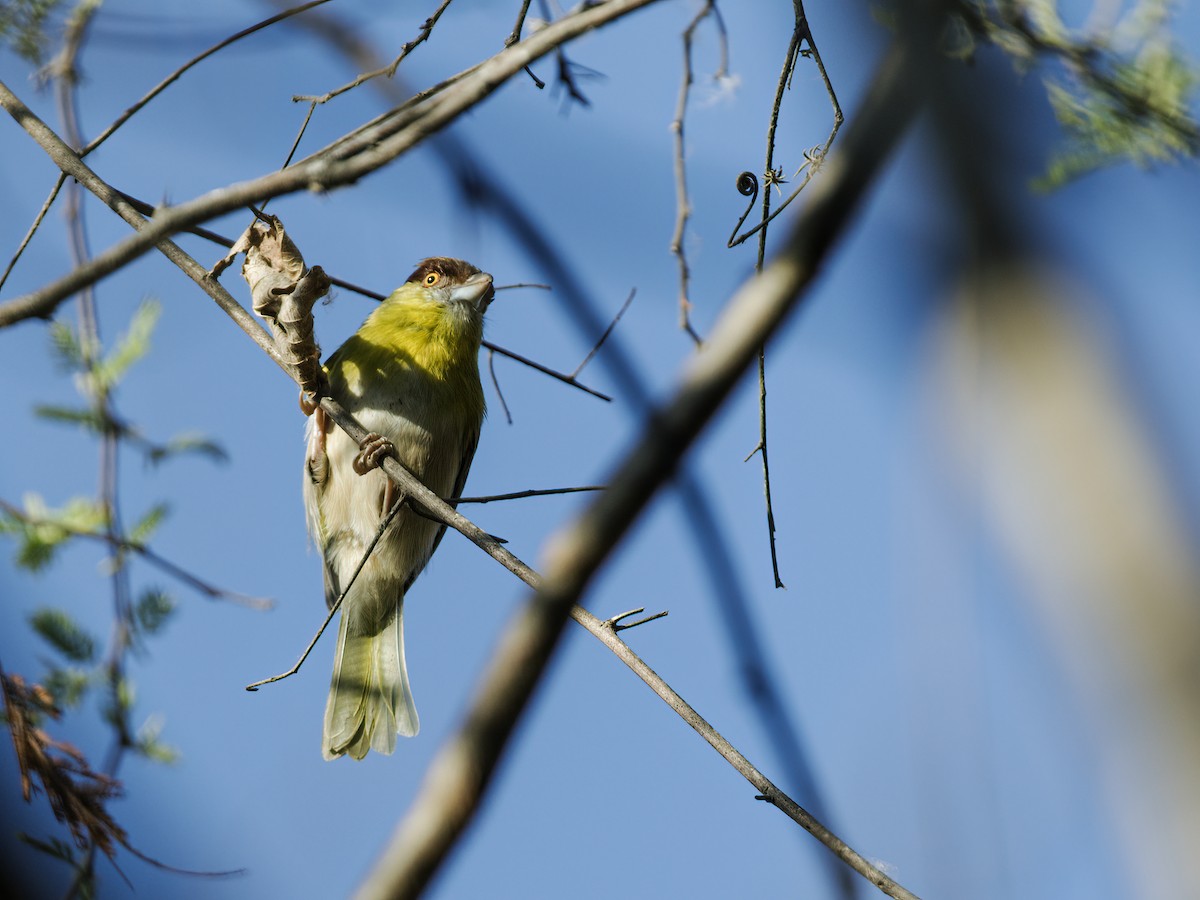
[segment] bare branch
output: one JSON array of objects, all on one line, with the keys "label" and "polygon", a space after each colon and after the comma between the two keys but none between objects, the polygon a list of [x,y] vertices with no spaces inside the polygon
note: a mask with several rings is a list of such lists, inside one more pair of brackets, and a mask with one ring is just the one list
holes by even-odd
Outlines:
[{"label": "bare branch", "polygon": [[393,504],[380,523],[373,538],[363,553],[357,565],[344,588],[329,609],[326,617],[293,667],[279,674],[248,684],[244,690],[255,692],[263,685],[277,682],[297,673],[312,651],[343,603],[350,590],[387,529],[404,503],[402,500]]},{"label": "bare branch", "polygon": [[570,375],[570,380],[573,381],[601,348],[632,302],[636,293],[636,289],[632,289],[623,304],[600,337],[585,357]]},{"label": "bare branch", "polygon": [[85,157],[101,145],[128,120],[189,70],[212,55],[229,46],[272,25],[330,1],[328,0],[311,0],[267,18],[220,41],[186,62],[171,73],[139,100],[129,107],[83,149],[79,156]]},{"label": "bare branch", "polygon": [[469,503],[482,504],[498,501],[583,492],[592,492],[605,490],[605,485],[582,486],[547,489],[530,489],[522,491],[493,495],[446,498],[446,503],[457,504],[465,504]]},{"label": "bare branch", "polygon": [[297,96],[292,99],[297,102],[309,102],[314,106],[326,103],[336,97],[380,76],[392,78],[402,61],[418,46],[428,40],[437,22],[453,0],[443,0],[439,7],[424,22],[417,37],[403,45],[400,53],[390,64],[360,75],[352,81],[328,92],[320,96]]},{"label": "bare branch", "polygon": [[616,632],[633,628],[669,615],[669,611],[665,610],[644,617],[628,624],[620,624],[626,619],[644,612],[644,606],[625,612],[605,620],[603,624]]},{"label": "bare branch", "polygon": [[1,290],[22,255],[39,228],[50,208],[56,199],[66,180],[66,174],[60,173],[48,196],[18,247],[11,258],[0,278],[0,288]]},{"label": "bare branch", "polygon": [[[804,178],[774,212],[770,212],[769,191],[765,192],[762,217],[756,225],[739,236],[736,232],[750,211],[743,215],[727,243],[730,248],[739,245],[754,234],[760,234],[759,266],[762,262],[762,247],[764,238],[761,234],[772,220],[796,199],[819,169],[844,121],[843,114],[813,38],[801,0],[793,0],[795,23],[793,38],[786,55],[785,62],[778,84],[769,122],[767,138],[767,160],[763,171],[767,185],[785,183],[781,173],[774,168],[773,159],[775,144],[774,139],[784,92],[790,85],[799,56],[812,58],[816,64],[830,100],[833,113],[833,122],[829,136],[821,146],[805,152],[805,162],[801,164],[796,173],[806,169]],[[752,191],[743,189],[743,184],[739,175],[738,190],[748,197]]]},{"label": "bare branch", "polygon": [[499,400],[507,422],[511,426],[514,421],[513,417],[509,409],[499,382],[495,369],[494,361],[495,357],[495,352],[492,348],[487,348],[487,362],[489,374],[495,391]]},{"label": "bare branch", "polygon": [[[757,180],[751,172],[744,172],[737,178],[737,188],[741,194],[752,197],[746,210],[736,224],[727,246],[732,248],[755,233],[759,235],[756,265],[756,271],[761,271],[764,263],[768,224],[787,207],[807,185],[825,158],[843,122],[843,115],[834,90],[817,49],[801,0],[793,0],[794,14],[794,29],[777,86],[767,131],[764,171],[765,189],[762,193],[762,211],[759,223],[738,238],[737,233],[752,210],[759,195]],[[774,166],[775,135],[785,90],[790,86],[799,56],[811,57],[815,62],[830,99],[833,115],[832,129],[821,148],[805,152],[805,161],[797,172],[806,169],[805,177],[773,214],[770,210],[770,186],[785,183],[781,171]],[[765,347],[759,349],[758,371],[759,389],[759,441],[746,459],[761,451],[768,542],[775,588],[782,589],[786,587],[780,576],[768,451],[767,423]]]},{"label": "bare branch", "polygon": [[484,339],[482,346],[498,354],[509,358],[549,376],[572,386],[604,401],[611,402],[612,397],[585,385],[575,379],[574,375],[568,375],[545,366],[522,355],[499,346]]},{"label": "bare branch", "polygon": [[716,77],[720,77],[725,73],[727,62],[727,40],[722,21],[714,0],[707,0],[682,33],[683,51],[683,72],[675,114],[671,127],[674,137],[674,166],[677,203],[675,228],[670,243],[670,252],[678,258],[680,289],[679,303],[680,326],[692,339],[697,346],[703,342],[690,320],[691,302],[689,288],[690,273],[684,246],[686,227],[692,212],[688,192],[685,157],[685,118],[691,87],[694,81],[692,62],[692,41],[695,30],[704,19],[713,14],[718,24],[721,38],[722,61]]},{"label": "bare branch", "polygon": [[[305,190],[327,190],[356,181],[389,163],[482,101],[525,65],[553,51],[558,45],[627,15],[658,0],[612,0],[599,6],[587,7],[552,24],[474,68],[449,89],[396,115],[385,117],[287,169],[218,189],[178,206],[160,210],[135,233],[49,285],[0,306],[0,328],[25,318],[49,315],[61,301],[134,260],[170,236],[216,216],[273,197]],[[5,101],[5,108],[24,125],[29,110],[22,112]],[[16,99],[6,87],[0,84],[0,95]]]}]

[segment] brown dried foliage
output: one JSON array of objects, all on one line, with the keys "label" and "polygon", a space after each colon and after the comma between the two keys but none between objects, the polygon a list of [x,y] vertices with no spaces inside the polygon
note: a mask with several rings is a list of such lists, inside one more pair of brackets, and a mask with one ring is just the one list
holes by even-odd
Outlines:
[{"label": "brown dried foliage", "polygon": [[118,845],[128,847],[126,833],[109,814],[105,804],[121,794],[122,786],[118,780],[92,769],[83,753],[71,744],[54,739],[38,724],[46,718],[57,720],[61,714],[50,692],[40,684],[27,684],[22,676],[0,674],[5,711],[18,763],[24,799],[29,802],[36,791],[44,793],[57,819],[68,826],[77,845],[82,849],[93,846],[112,858]]}]

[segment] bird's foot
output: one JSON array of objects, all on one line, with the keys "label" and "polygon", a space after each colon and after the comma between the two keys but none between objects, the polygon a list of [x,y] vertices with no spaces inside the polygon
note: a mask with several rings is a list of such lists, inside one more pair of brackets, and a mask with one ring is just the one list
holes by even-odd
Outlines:
[{"label": "bird's foot", "polygon": [[302,412],[306,417],[312,415],[314,411],[319,408],[319,402],[315,395],[302,390],[299,395],[299,405]]},{"label": "bird's foot", "polygon": [[376,433],[372,432],[367,435],[360,444],[360,453],[355,456],[352,464],[354,471],[361,476],[378,467],[385,456],[395,455],[395,448],[390,440]]}]

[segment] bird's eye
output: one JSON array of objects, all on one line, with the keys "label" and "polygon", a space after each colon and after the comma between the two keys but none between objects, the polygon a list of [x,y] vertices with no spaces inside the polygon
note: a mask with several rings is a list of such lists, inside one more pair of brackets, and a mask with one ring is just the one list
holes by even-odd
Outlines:
[{"label": "bird's eye", "polygon": [[429,272],[424,279],[424,284],[427,286],[434,286],[440,279],[440,275],[436,272]]}]

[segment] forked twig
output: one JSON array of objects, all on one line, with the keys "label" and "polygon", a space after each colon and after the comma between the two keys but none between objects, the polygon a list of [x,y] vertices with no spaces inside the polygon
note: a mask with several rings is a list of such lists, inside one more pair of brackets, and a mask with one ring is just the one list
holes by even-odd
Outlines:
[{"label": "forked twig", "polygon": [[[728,242],[730,249],[757,233],[759,237],[755,271],[761,272],[764,264],[768,224],[787,207],[807,185],[819,168],[830,148],[843,122],[843,115],[831,82],[822,61],[806,17],[802,0],[793,0],[794,28],[777,86],[768,126],[764,170],[765,188],[762,192],[762,200],[760,222],[739,236],[738,231],[753,209],[760,192],[757,178],[749,171],[739,174],[736,185],[740,194],[750,197],[746,210],[739,219]],[[772,214],[770,187],[785,183],[782,174],[774,165],[775,135],[784,93],[790,86],[797,62],[801,56],[814,60],[827,91],[833,112],[833,123],[827,139],[821,147],[805,152],[805,161],[797,171],[805,170],[804,178]],[[759,349],[758,361],[759,401],[759,435],[757,444],[745,459],[761,454],[768,539],[774,585],[778,589],[786,588],[780,574],[771,482],[767,435],[766,370],[765,346]]]},{"label": "forked twig", "polygon": [[402,61],[420,45],[429,39],[437,22],[453,0],[444,0],[441,4],[424,22],[417,37],[403,45],[399,54],[391,63],[370,72],[361,74],[353,80],[320,96],[298,95],[292,98],[296,102],[309,102],[314,106],[323,104],[365,83],[381,76],[392,78]]},{"label": "forked twig", "polygon": [[641,625],[669,615],[669,610],[663,610],[627,624],[619,624],[625,619],[643,613],[646,608],[641,607],[624,612],[606,620],[602,624],[616,632],[637,627]]}]

